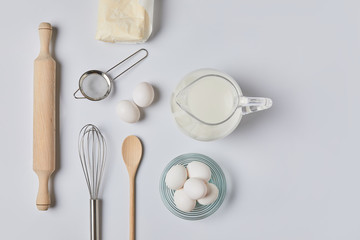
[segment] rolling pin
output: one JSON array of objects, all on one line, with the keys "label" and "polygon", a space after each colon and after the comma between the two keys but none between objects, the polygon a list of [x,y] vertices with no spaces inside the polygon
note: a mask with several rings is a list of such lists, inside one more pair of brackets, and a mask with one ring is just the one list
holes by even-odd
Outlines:
[{"label": "rolling pin", "polygon": [[55,170],[56,150],[56,63],[50,54],[49,49],[52,33],[52,26],[48,23],[42,23],[39,25],[40,47],[40,52],[38,56],[34,61],[34,96],[33,119],[33,169],[37,175],[39,180],[39,187],[36,202],[37,209],[44,211],[48,209],[51,203],[48,187],[48,183],[51,175]]}]

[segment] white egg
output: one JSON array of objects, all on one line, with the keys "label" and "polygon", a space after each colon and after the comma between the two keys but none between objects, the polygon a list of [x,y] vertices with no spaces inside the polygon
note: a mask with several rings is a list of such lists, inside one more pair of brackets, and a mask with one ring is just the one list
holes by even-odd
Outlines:
[{"label": "white egg", "polygon": [[176,165],[172,167],[171,167],[167,173],[165,178],[165,182],[168,188],[175,190],[182,188],[187,178],[187,172],[185,167],[181,165]]},{"label": "white egg", "polygon": [[188,175],[189,173],[189,178],[198,178],[203,180],[207,182],[210,180],[211,176],[211,171],[209,167],[205,164],[201,162],[195,161],[193,161],[187,165]]},{"label": "white egg", "polygon": [[141,82],[143,83],[138,84],[134,90],[133,93],[133,100],[137,106],[138,105],[140,107],[147,107],[153,102],[154,96],[154,90],[151,84],[150,84],[146,82]]},{"label": "white egg", "polygon": [[190,178],[185,182],[184,187],[185,193],[192,199],[196,200],[202,198],[206,196],[207,192],[207,186],[205,182],[201,179],[195,178]]},{"label": "white egg", "polygon": [[218,197],[219,191],[215,184],[209,183],[207,183],[207,192],[206,196],[197,200],[199,204],[204,205],[208,205],[214,202],[215,202]]},{"label": "white egg", "polygon": [[174,202],[177,208],[182,211],[186,212],[190,212],[191,211],[195,208],[196,202],[196,201],[188,197],[189,196],[185,193],[184,189],[178,189],[180,190],[176,190],[174,194]]},{"label": "white egg", "polygon": [[140,117],[140,112],[138,108],[133,102],[127,100],[123,100],[118,103],[117,110],[119,117],[124,121],[130,123],[134,123],[138,121]]}]

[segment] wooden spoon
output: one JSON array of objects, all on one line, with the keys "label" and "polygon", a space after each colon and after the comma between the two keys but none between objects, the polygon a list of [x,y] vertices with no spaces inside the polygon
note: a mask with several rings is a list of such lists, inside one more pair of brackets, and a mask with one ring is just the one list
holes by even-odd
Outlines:
[{"label": "wooden spoon", "polygon": [[136,173],[142,157],[142,145],[140,139],[135,136],[127,136],[123,142],[122,147],[122,153],[123,159],[128,171],[129,176],[130,192],[130,208],[129,206],[130,211],[129,226],[130,226],[129,233],[129,240],[135,240],[135,181]]}]

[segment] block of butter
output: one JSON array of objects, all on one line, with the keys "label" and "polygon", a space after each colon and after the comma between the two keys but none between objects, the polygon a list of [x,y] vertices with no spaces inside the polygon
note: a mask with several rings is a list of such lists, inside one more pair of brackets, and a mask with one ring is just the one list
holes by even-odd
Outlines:
[{"label": "block of butter", "polygon": [[139,43],[144,42],[148,39],[152,31],[152,23],[154,0],[99,0],[97,29],[96,34],[96,39],[107,42]]}]

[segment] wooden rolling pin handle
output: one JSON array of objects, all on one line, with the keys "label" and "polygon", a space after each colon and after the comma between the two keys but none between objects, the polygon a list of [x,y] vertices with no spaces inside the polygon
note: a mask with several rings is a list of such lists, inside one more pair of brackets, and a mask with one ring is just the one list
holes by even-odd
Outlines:
[{"label": "wooden rolling pin handle", "polygon": [[48,23],[42,22],[39,26],[40,45],[40,55],[45,54],[43,55],[47,55],[50,54],[49,49],[52,33],[52,26]]},{"label": "wooden rolling pin handle", "polygon": [[48,189],[48,183],[51,173],[50,173],[47,171],[41,172],[43,171],[38,171],[37,173],[39,180],[39,187],[36,203],[38,210],[47,211],[51,203],[50,197]]}]

